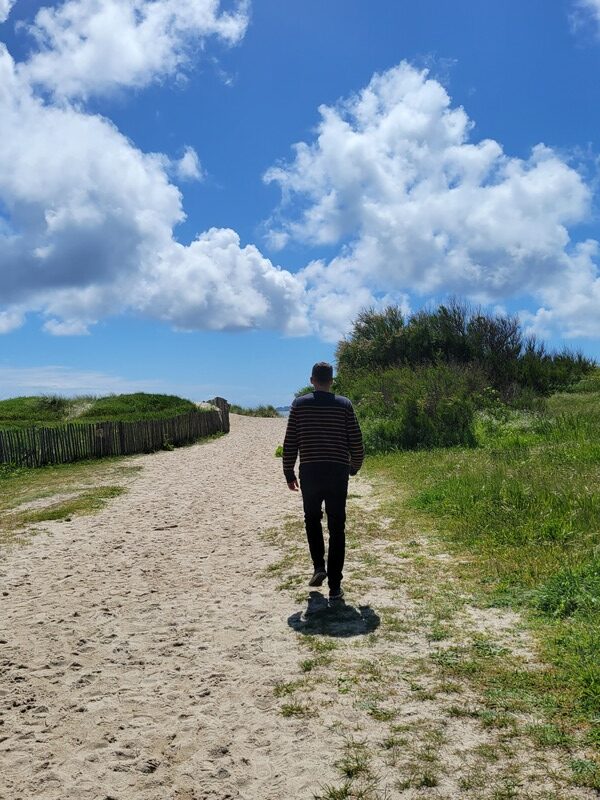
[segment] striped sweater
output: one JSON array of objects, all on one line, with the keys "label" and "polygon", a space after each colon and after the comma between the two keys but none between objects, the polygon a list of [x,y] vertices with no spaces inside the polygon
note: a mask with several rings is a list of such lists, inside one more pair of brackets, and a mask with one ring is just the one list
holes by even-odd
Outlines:
[{"label": "striped sweater", "polygon": [[298,453],[300,457],[300,464],[321,462],[345,464],[349,466],[351,474],[355,474],[361,467],[364,456],[362,434],[351,401],[345,397],[325,391],[315,391],[295,399],[291,406],[283,448],[283,469],[286,480],[290,482],[296,480],[295,465]]}]

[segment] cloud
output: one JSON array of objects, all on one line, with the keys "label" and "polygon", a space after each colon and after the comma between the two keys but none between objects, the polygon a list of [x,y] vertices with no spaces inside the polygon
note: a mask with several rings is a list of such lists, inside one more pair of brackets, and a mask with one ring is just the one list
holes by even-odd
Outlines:
[{"label": "cloud", "polygon": [[103,395],[111,393],[131,393],[139,391],[159,391],[164,388],[162,381],[153,379],[131,381],[102,372],[88,371],[81,371],[66,367],[54,365],[22,368],[0,365],[0,397],[8,397],[33,394],[56,393],[63,395],[77,395],[84,394]]},{"label": "cloud", "polygon": [[16,0],[0,0],[0,24],[4,22],[8,19],[11,10]]},{"label": "cloud", "polygon": [[0,334],[7,333],[22,326],[25,320],[25,314],[17,308],[13,308],[5,311],[0,311]]},{"label": "cloud", "polygon": [[241,247],[239,237],[233,230],[213,228],[201,235],[187,247],[175,243],[156,259],[144,274],[137,296],[136,306],[139,311],[171,322],[181,329],[197,329],[199,320],[204,328],[233,330],[257,328],[273,328],[296,334],[309,332],[305,314],[303,285],[294,275],[275,266],[252,245]]},{"label": "cloud", "polygon": [[[508,156],[495,140],[472,141],[474,125],[462,107],[454,107],[443,85],[405,62],[389,71],[374,75],[366,88],[333,107],[322,105],[315,140],[294,145],[294,159],[269,169],[264,181],[280,185],[283,204],[270,223],[270,242],[283,244],[292,239],[315,246],[337,246],[340,253],[329,262],[310,265],[302,274],[312,287],[313,300],[325,319],[328,307],[339,317],[339,305],[359,296],[456,293],[483,302],[498,302],[526,294],[551,305],[554,319],[566,330],[600,330],[598,308],[581,300],[586,293],[592,297],[598,273],[590,254],[585,260],[570,239],[569,226],[589,218],[591,193],[581,176],[549,147],[539,143],[526,160]],[[579,291],[580,301],[566,305],[560,290],[567,285]],[[579,317],[577,326],[564,328],[573,313]]]},{"label": "cloud", "polygon": [[55,319],[48,319],[43,326],[44,330],[56,336],[88,335],[89,331],[88,326],[80,320],[68,320],[62,321]]},{"label": "cloud", "polygon": [[589,21],[590,18],[600,25],[600,0],[575,0],[574,7],[575,13],[572,17],[572,21],[577,29],[584,21]]},{"label": "cloud", "polygon": [[[495,140],[472,141],[473,123],[462,108],[453,107],[444,86],[406,63],[373,78],[365,89],[332,107],[323,105],[315,141],[296,145],[294,159],[271,168],[264,179],[280,186],[283,200],[268,230],[270,244],[281,247],[294,240],[338,250],[334,258],[313,260],[296,274],[281,268],[229,228],[202,230],[188,246],[177,241],[173,231],[185,218],[181,190],[170,180],[201,180],[201,158],[190,146],[175,163],[163,153],[143,153],[105,117],[85,111],[85,98],[118,87],[142,86],[187,67],[191,45],[211,36],[229,44],[239,41],[248,25],[245,5],[227,14],[216,0],[122,0],[71,0],[38,13],[33,29],[41,50],[19,65],[0,44],[0,275],[0,333],[22,325],[28,310],[44,315],[44,331],[58,336],[86,334],[97,320],[126,311],[167,322],[179,329],[235,330],[269,328],[296,335],[314,332],[333,342],[346,331],[361,307],[395,302],[408,310],[411,295],[429,296],[452,292],[494,304],[528,294],[538,299],[541,307],[530,325],[551,325],[573,337],[598,328],[595,242],[578,246],[570,241],[569,226],[587,219],[591,193],[579,173],[549,148],[538,144],[527,159],[510,158]],[[106,70],[97,66],[110,30],[115,32],[115,49],[105,52]],[[148,45],[149,30],[157,36],[155,52]]]},{"label": "cloud", "polygon": [[175,162],[175,172],[177,177],[182,181],[201,181],[204,177],[204,173],[198,156],[194,148],[190,146],[186,146],[184,154],[181,159]]},{"label": "cloud", "polygon": [[248,5],[241,1],[233,12],[221,11],[219,0],[68,0],[57,7],[45,7],[39,10],[29,30],[40,48],[21,68],[28,80],[49,90],[60,98],[86,98],[94,94],[103,94],[117,87],[142,87],[158,79],[186,69],[207,38],[213,37],[228,45],[234,45],[243,39],[248,23]]},{"label": "cloud", "polygon": [[565,259],[564,268],[559,277],[545,286],[540,287],[539,296],[544,303],[535,314],[523,313],[522,317],[530,331],[544,337],[558,333],[569,340],[583,337],[594,338],[600,336],[600,280],[596,261],[599,251],[599,244],[594,240],[588,240],[577,245],[572,257]]},{"label": "cloud", "polygon": [[170,245],[173,226],[184,218],[179,190],[167,181],[165,156],[141,153],[104,117],[82,113],[77,109],[44,104],[19,75],[6,49],[0,45],[0,182],[0,199],[6,211],[6,223],[0,230],[0,297],[6,305],[24,302],[58,305],[63,297],[65,308],[78,290],[87,314],[93,318],[98,304],[102,308],[123,279],[127,280],[154,251]]},{"label": "cloud", "polygon": [[[5,213],[0,218],[0,304],[3,315],[0,331],[12,329],[24,320],[23,309],[42,312],[49,318],[43,328],[53,335],[84,334],[96,320],[130,309],[186,329],[238,329],[270,327],[291,333],[306,332],[303,282],[265,259],[254,246],[242,247],[234,231],[210,229],[186,247],[173,237],[173,228],[185,218],[181,193],[167,178],[172,165],[166,155],[142,153],[106,119],[69,105],[46,104],[37,96],[4,47],[0,46],[0,159],[0,200]],[[201,169],[190,147],[184,156],[186,173]]]}]

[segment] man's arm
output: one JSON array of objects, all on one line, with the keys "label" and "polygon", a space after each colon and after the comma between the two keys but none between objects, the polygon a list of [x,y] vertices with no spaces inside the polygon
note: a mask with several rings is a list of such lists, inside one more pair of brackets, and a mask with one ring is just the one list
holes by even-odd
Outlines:
[{"label": "man's arm", "polygon": [[283,447],[283,471],[287,482],[290,487],[297,484],[297,480],[295,472],[295,465],[298,453],[299,445],[299,438],[297,414],[296,407],[292,404],[289,415]]},{"label": "man's arm", "polygon": [[354,410],[351,403],[347,410],[347,418],[346,416],[348,445],[350,453],[350,474],[355,475],[361,467],[364,459],[364,448],[361,430]]}]

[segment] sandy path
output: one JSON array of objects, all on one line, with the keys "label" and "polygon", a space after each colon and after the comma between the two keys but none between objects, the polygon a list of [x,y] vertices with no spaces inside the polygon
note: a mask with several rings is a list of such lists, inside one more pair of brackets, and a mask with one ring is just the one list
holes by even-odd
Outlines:
[{"label": "sandy path", "polygon": [[319,784],[331,776],[331,753],[323,752],[304,721],[281,717],[273,690],[275,682],[297,672],[300,652],[286,618],[296,610],[289,598],[261,580],[259,572],[278,555],[260,541],[259,532],[300,509],[300,498],[286,489],[274,451],[282,440],[286,421],[233,417],[231,434],[213,442],[134,458],[143,468],[125,495],[114,500],[100,514],[68,523],[52,523],[27,546],[6,548],[0,554],[0,797],[4,800],[203,800],[236,797],[257,799],[310,797]]}]

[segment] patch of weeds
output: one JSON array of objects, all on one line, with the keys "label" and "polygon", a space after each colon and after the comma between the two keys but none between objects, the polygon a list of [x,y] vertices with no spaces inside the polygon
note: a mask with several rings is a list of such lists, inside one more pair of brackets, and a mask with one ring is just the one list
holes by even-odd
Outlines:
[{"label": "patch of weeds", "polygon": [[476,746],[473,751],[474,753],[487,761],[492,762],[497,762],[500,758],[499,748],[497,746],[486,743],[483,743]]},{"label": "patch of weeds", "polygon": [[585,736],[584,742],[588,745],[598,747],[600,750],[600,717],[596,722],[587,732]]},{"label": "patch of weeds", "polygon": [[54,520],[61,520],[78,515],[89,515],[102,508],[107,500],[119,496],[125,491],[124,487],[116,486],[103,486],[96,489],[84,492],[77,497],[67,501],[50,505],[42,509],[24,512],[19,515],[22,522],[27,523],[33,523]]},{"label": "patch of weeds", "polygon": [[340,694],[348,694],[352,689],[356,682],[354,678],[349,676],[341,675],[337,677],[337,689]]},{"label": "patch of weeds", "polygon": [[303,577],[296,575],[290,575],[284,580],[280,583],[276,587],[278,591],[292,590],[297,588],[302,583]]},{"label": "patch of weeds", "polygon": [[436,696],[436,692],[432,689],[416,689],[414,695],[416,699],[422,702],[435,700]]},{"label": "patch of weeds", "polygon": [[446,639],[450,636],[450,632],[447,627],[441,624],[434,622],[431,626],[428,636],[429,641],[441,641]]},{"label": "patch of weeds", "polygon": [[542,707],[542,698],[532,691],[518,687],[502,686],[488,689],[485,693],[486,706],[490,708],[502,709],[508,711],[530,713],[536,709]]},{"label": "patch of weeds", "polygon": [[404,790],[412,788],[418,789],[423,788],[433,788],[439,785],[439,781],[438,776],[433,770],[429,769],[420,770],[418,769],[412,771],[409,777],[406,778],[397,782],[397,788],[403,791]]},{"label": "patch of weeds", "polygon": [[432,788],[437,786],[439,782],[437,775],[431,770],[426,769],[422,773],[418,779],[414,782],[415,788]]},{"label": "patch of weeds", "polygon": [[490,796],[490,800],[513,800],[513,798],[518,798],[519,784],[512,779],[509,779],[505,781],[504,785],[496,787]]},{"label": "patch of weeds", "polygon": [[488,637],[476,637],[471,646],[473,652],[476,657],[486,659],[494,658],[509,653],[509,650],[505,647],[500,646]]},{"label": "patch of weeds", "polygon": [[447,709],[447,713],[449,717],[454,718],[475,718],[479,716],[480,712],[479,710],[468,707],[469,706],[465,707],[456,705],[452,705]]},{"label": "patch of weeds", "polygon": [[563,747],[570,746],[573,742],[573,738],[567,733],[557,726],[551,723],[540,723],[527,726],[526,731],[538,746],[545,747],[554,747],[558,746]]},{"label": "patch of weeds", "polygon": [[384,709],[372,704],[368,709],[369,715],[374,719],[378,721],[384,722],[389,721],[393,719],[397,716],[397,711],[393,709]]},{"label": "patch of weeds", "polygon": [[297,680],[298,681],[286,682],[280,682],[276,683],[273,690],[276,697],[280,698],[285,696],[292,695],[299,687],[303,685],[303,681]]},{"label": "patch of weeds", "polygon": [[314,800],[349,800],[352,798],[351,791],[351,782],[346,782],[340,787],[336,787],[329,785],[324,786],[321,791],[323,792],[317,795],[313,795]]},{"label": "patch of weeds", "polygon": [[402,737],[392,734],[384,739],[381,743],[381,748],[388,751],[390,750],[394,750],[400,747],[403,747],[407,745],[408,741],[406,737]]},{"label": "patch of weeds", "polygon": [[357,677],[362,677],[367,680],[372,681],[381,681],[383,678],[383,672],[381,666],[373,660],[369,659],[362,659],[356,663],[354,671]]},{"label": "patch of weeds", "polygon": [[282,716],[287,717],[307,717],[310,713],[310,709],[305,705],[298,703],[294,702],[292,703],[287,703],[282,705],[280,709]]},{"label": "patch of weeds", "polygon": [[479,670],[479,665],[477,661],[467,657],[468,652],[465,647],[454,646],[431,654],[430,658],[441,668],[443,672],[457,676],[474,676]]},{"label": "patch of weeds", "polygon": [[300,667],[301,671],[307,673],[318,667],[327,666],[331,664],[333,660],[331,656],[324,654],[315,658],[306,659],[300,662]]},{"label": "patch of weeds", "polygon": [[339,787],[329,786],[325,786],[322,790],[325,794],[314,795],[314,800],[386,800],[377,792],[377,781],[374,779],[370,779],[366,782],[359,779],[359,782],[353,781],[346,782]]},{"label": "patch of weeds", "polygon": [[334,650],[338,647],[338,643],[334,639],[321,637],[316,635],[305,635],[298,640],[305,646],[313,652],[318,654],[322,653],[326,653]]},{"label": "patch of weeds", "polygon": [[384,632],[403,633],[410,631],[412,626],[405,620],[395,616],[389,616],[383,619],[384,627]]},{"label": "patch of weeds", "polygon": [[484,728],[512,729],[512,730],[516,735],[516,720],[512,715],[505,712],[500,712],[493,710],[480,710],[477,715]]},{"label": "patch of weeds", "polygon": [[350,740],[345,743],[344,748],[344,753],[341,759],[336,762],[335,766],[345,778],[352,780],[360,776],[370,776],[369,756],[366,743]]},{"label": "patch of weeds", "polygon": [[482,769],[474,769],[459,778],[458,785],[463,790],[468,791],[474,789],[481,789],[486,785],[487,777]]},{"label": "patch of weeds", "polygon": [[436,685],[434,691],[438,694],[460,694],[462,691],[462,687],[457,683],[450,681],[443,681]]},{"label": "patch of weeds", "polygon": [[588,759],[573,759],[570,764],[573,774],[574,781],[577,786],[600,790],[600,765],[597,761],[593,761]]},{"label": "patch of weeds", "polygon": [[262,570],[262,574],[264,577],[275,576],[279,575],[283,572],[292,568],[293,568],[297,560],[294,552],[287,554],[279,560],[270,564]]}]

